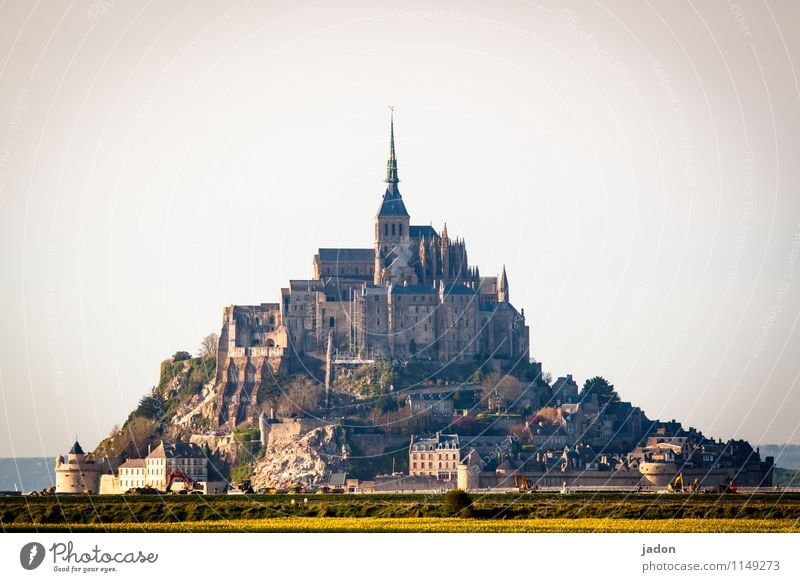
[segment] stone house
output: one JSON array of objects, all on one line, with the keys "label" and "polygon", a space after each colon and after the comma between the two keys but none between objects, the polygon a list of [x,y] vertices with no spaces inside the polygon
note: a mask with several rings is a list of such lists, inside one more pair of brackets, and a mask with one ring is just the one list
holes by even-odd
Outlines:
[{"label": "stone house", "polygon": [[446,393],[438,393],[426,394],[418,393],[416,394],[410,394],[407,399],[406,404],[409,408],[411,413],[415,414],[429,412],[436,416],[449,418],[453,416],[454,410],[454,404],[452,396]]},{"label": "stone house", "polygon": [[146,484],[146,463],[145,459],[129,459],[118,467],[118,487],[121,492],[125,492],[130,489],[144,487]]},{"label": "stone house", "polygon": [[169,475],[173,471],[180,471],[194,481],[208,481],[207,458],[202,448],[193,443],[175,442],[166,443],[162,440],[158,447],[150,452],[145,460],[145,483],[150,486],[165,491]]},{"label": "stone house", "polygon": [[447,481],[455,480],[457,476],[457,468],[460,461],[460,447],[458,435],[449,435],[438,433],[432,437],[418,437],[412,434],[409,450],[409,476],[428,476]]}]

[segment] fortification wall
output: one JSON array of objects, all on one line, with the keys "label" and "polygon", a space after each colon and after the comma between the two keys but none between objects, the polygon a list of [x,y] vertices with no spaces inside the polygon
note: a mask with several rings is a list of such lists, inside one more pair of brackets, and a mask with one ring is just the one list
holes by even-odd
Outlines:
[{"label": "fortification wall", "polygon": [[380,475],[375,477],[374,484],[374,492],[438,492],[444,490],[455,489],[457,485],[456,481],[440,481],[433,477],[423,476],[395,475]]},{"label": "fortification wall", "polygon": [[[616,472],[598,471],[566,472],[553,471],[546,473],[523,473],[530,489],[536,486],[543,488],[561,488],[565,483],[568,488],[597,488],[601,489],[626,488],[633,488],[646,483],[641,474],[635,471]],[[459,487],[466,490],[485,489],[508,489],[517,487],[514,474],[498,474],[494,472],[470,472],[459,467]]]}]

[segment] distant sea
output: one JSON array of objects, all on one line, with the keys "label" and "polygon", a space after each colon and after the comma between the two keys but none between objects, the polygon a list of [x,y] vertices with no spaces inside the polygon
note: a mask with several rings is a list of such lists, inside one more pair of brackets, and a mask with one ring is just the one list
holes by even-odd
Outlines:
[{"label": "distant sea", "polygon": [[759,446],[762,461],[766,456],[773,456],[775,461],[775,466],[786,469],[800,469],[800,445],[792,444],[774,445],[776,444],[763,444]]},{"label": "distant sea", "polygon": [[48,458],[0,458],[0,491],[12,491],[16,490],[26,493],[32,491],[37,491],[55,485],[54,463],[55,457]]}]

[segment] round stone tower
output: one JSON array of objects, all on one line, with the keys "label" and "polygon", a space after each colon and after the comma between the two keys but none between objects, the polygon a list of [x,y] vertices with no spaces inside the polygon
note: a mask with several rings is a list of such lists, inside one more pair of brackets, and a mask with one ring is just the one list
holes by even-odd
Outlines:
[{"label": "round stone tower", "polygon": [[77,439],[68,453],[66,463],[60,455],[56,458],[55,467],[56,480],[55,493],[90,494],[98,494],[101,469],[93,460],[86,460],[86,456]]}]

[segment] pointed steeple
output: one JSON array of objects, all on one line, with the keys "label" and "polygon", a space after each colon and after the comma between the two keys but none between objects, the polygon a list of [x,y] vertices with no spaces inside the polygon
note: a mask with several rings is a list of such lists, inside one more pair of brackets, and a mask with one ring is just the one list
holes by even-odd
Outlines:
[{"label": "pointed steeple", "polygon": [[387,169],[385,182],[391,184],[397,184],[399,181],[397,173],[397,164],[395,152],[395,146],[393,124],[393,120],[394,106],[390,106],[391,115],[390,118],[390,147],[389,156],[387,160]]},{"label": "pointed steeple", "polygon": [[508,283],[505,265],[503,265],[503,270],[498,285],[498,302],[509,302],[509,292]]},{"label": "pointed steeple", "polygon": [[390,149],[387,161],[386,179],[387,187],[383,197],[381,206],[378,213],[378,217],[394,216],[405,217],[409,216],[401,197],[398,187],[399,179],[397,173],[397,165],[395,149],[393,122],[393,113],[394,109],[392,105],[391,109],[390,130]]}]

